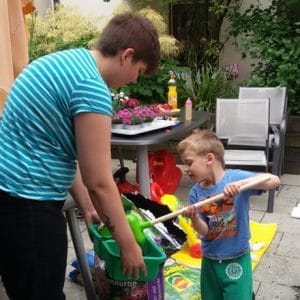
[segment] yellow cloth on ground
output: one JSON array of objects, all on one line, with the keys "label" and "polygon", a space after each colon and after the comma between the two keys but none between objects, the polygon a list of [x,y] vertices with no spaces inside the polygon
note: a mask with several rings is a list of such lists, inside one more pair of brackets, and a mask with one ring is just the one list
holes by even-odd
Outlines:
[{"label": "yellow cloth on ground", "polygon": [[251,250],[252,262],[252,267],[253,271],[254,269],[257,265],[261,259],[263,255],[270,245],[274,237],[277,230],[277,224],[273,223],[258,223],[251,220],[250,221],[250,227],[251,235],[250,244],[253,244],[253,249],[255,245],[256,244],[263,243],[262,247],[255,251],[254,252],[255,249]]},{"label": "yellow cloth on ground", "polygon": [[[255,221],[250,220],[250,225],[251,237],[250,242],[251,246],[252,268],[253,269],[257,266],[263,255],[268,248],[271,242],[272,241],[277,230],[277,224],[273,223],[266,224],[254,222]],[[201,264],[201,259],[191,257],[189,253],[189,247],[187,243],[181,250],[172,255],[172,257],[176,262],[187,266],[193,268],[199,268],[200,270]]]}]

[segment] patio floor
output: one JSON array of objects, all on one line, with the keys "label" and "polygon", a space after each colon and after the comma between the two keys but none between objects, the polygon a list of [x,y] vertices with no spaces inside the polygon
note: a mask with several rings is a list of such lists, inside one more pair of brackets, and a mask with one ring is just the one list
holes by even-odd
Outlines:
[{"label": "patio floor", "polygon": [[[262,196],[251,199],[251,203],[250,218],[256,222],[267,223],[278,223],[278,229],[276,235],[253,274],[254,280],[254,290],[256,295],[256,299],[283,299],[287,300],[292,299],[300,299],[300,238],[300,219],[292,218],[291,213],[292,209],[300,202],[300,174],[296,175],[284,174],[281,178],[281,185],[279,190],[276,194],[274,212],[266,214],[267,200],[266,196]],[[68,277],[69,272],[73,269],[70,264],[75,258],[75,254],[72,242],[69,238],[68,258],[65,285],[65,292],[67,299],[74,300],[82,300],[86,299],[84,288],[80,285],[72,282]],[[183,201],[187,199],[188,191],[192,183],[184,173],[180,185],[175,193],[177,197]],[[87,251],[92,250],[93,246],[87,233],[83,220],[79,219],[81,229],[85,245]],[[135,183],[135,164],[131,161],[125,160],[125,164],[130,170],[126,177],[129,182]],[[0,285],[0,299],[4,300],[8,299],[1,284]],[[119,167],[119,161],[114,159],[113,172]]]}]

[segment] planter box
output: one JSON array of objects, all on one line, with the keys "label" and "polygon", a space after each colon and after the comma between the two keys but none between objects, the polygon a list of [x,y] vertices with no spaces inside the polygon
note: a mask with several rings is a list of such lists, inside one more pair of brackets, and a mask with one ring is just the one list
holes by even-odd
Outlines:
[{"label": "planter box", "polygon": [[292,115],[291,114],[288,118],[288,122],[286,135],[285,146],[284,174],[285,173],[292,174],[300,174],[300,116]]}]

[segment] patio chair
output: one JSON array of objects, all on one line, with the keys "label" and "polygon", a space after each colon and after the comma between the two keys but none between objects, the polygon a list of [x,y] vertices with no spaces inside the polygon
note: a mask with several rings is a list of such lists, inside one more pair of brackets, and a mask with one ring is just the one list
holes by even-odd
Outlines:
[{"label": "patio chair", "polygon": [[[253,99],[270,98],[270,116],[269,139],[269,149],[270,155],[269,166],[274,174],[279,175],[283,174],[285,142],[285,137],[287,125],[287,94],[286,87],[240,87],[239,92],[239,99],[249,98]],[[272,165],[272,158],[274,151],[275,143],[279,143],[279,164]]]},{"label": "patio chair", "polygon": [[[269,124],[269,99],[227,99],[217,98],[216,113],[216,135],[223,141],[225,148],[225,161],[226,167],[249,169],[268,172],[268,163],[269,151],[268,142],[269,136],[268,132]],[[273,212],[275,190],[268,191],[268,205],[267,212]],[[274,156],[275,159],[278,159],[278,148],[277,146]]]},{"label": "patio chair", "polygon": [[265,114],[269,114],[269,99],[245,99],[241,100],[235,99],[229,99],[217,98],[216,115],[216,132],[219,138],[226,143],[227,148],[242,148],[257,150],[255,149],[264,150],[266,158],[268,155],[268,149],[267,145],[268,141],[268,136],[269,116]]}]

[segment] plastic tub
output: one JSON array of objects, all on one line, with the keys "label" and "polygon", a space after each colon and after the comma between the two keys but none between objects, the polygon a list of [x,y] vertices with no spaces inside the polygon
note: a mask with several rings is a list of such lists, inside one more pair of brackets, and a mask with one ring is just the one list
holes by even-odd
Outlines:
[{"label": "plastic tub", "polygon": [[[122,266],[121,268],[120,250],[115,240],[102,237],[97,230],[98,224],[93,224],[95,225],[91,225],[89,229],[92,234],[94,238],[94,249],[97,254],[101,260],[105,261],[105,268],[109,274],[109,276],[115,280],[122,281],[127,281],[132,278],[129,278],[121,272]],[[146,277],[140,270],[138,281],[150,281],[156,278],[161,267],[161,266],[165,261],[167,257],[163,250],[150,238],[146,234],[146,240],[142,247],[143,255],[147,270],[148,273]]]}]

